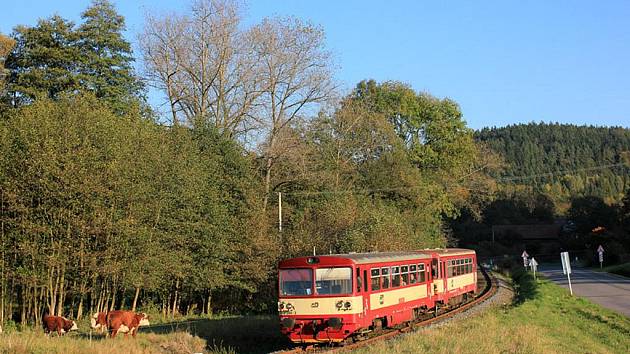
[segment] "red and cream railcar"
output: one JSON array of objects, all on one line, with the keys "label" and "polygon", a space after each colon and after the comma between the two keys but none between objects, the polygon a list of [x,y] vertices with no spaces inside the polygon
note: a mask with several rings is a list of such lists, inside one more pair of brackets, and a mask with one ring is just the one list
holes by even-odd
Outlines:
[{"label": "red and cream railcar", "polygon": [[281,331],[294,343],[338,342],[350,337],[376,328],[392,326],[413,319],[423,313],[444,305],[459,303],[477,291],[476,258],[474,251],[463,249],[433,249],[429,250],[312,256],[285,260],[279,263],[279,293],[278,310],[280,315]]}]

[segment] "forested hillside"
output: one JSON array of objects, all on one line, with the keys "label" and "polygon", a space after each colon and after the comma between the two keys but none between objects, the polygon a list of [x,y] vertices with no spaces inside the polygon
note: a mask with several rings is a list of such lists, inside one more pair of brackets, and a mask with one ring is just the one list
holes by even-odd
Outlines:
[{"label": "forested hillside", "polygon": [[600,127],[560,124],[530,123],[497,128],[485,128],[475,133],[475,140],[486,144],[504,158],[504,169],[496,176],[499,183],[509,186],[523,186],[530,187],[549,196],[561,209],[565,209],[572,198],[587,196],[598,196],[610,204],[619,202],[630,185],[630,171],[628,162],[630,155],[630,129],[615,127]]}]

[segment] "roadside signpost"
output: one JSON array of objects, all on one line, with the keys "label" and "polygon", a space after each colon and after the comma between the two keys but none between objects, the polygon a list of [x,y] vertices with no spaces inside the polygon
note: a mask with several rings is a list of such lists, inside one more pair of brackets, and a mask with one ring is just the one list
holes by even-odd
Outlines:
[{"label": "roadside signpost", "polygon": [[532,257],[530,261],[530,265],[533,272],[533,274],[536,281],[536,276],[537,266],[538,264],[536,260]]},{"label": "roadside signpost", "polygon": [[528,259],[529,256],[527,252],[525,251],[524,250],[521,256],[523,259],[523,263],[525,268],[527,268],[528,264],[529,264]]},{"label": "roadside signpost", "polygon": [[600,269],[603,267],[603,259],[604,249],[600,244],[597,250],[597,251],[599,255]]},{"label": "roadside signpost", "polygon": [[570,277],[571,271],[571,267],[570,260],[568,252],[562,252],[561,254],[561,258],[563,270],[563,274],[567,275],[569,287],[571,295],[573,295],[571,281]]}]

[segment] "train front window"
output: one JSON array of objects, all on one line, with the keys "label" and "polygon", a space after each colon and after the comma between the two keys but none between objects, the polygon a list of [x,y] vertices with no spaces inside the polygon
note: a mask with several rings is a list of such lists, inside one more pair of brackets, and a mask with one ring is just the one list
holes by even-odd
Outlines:
[{"label": "train front window", "polygon": [[352,294],[352,269],[348,267],[343,267],[341,268],[320,268],[316,269],[316,290],[318,295],[329,295]]},{"label": "train front window", "polygon": [[313,275],[312,269],[280,269],[280,294],[287,296],[297,296],[312,295],[313,293],[312,285]]}]

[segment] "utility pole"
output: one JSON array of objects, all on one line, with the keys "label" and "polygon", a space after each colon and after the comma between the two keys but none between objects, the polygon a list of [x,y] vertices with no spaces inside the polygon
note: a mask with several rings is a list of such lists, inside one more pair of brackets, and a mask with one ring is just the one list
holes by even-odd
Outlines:
[{"label": "utility pole", "polygon": [[278,210],[279,228],[279,232],[282,232],[282,199],[281,192],[278,192]]}]

